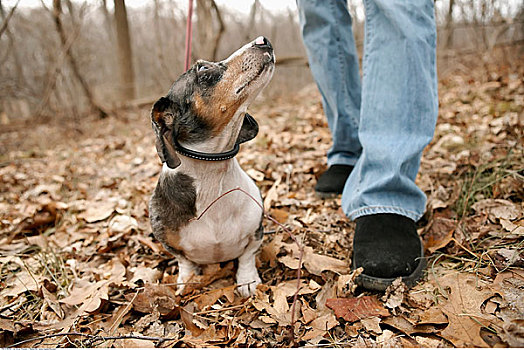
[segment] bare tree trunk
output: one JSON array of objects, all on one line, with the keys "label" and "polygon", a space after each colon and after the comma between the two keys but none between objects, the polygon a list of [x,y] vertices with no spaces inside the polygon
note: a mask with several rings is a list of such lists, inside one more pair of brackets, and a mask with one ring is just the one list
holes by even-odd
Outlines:
[{"label": "bare tree trunk", "polygon": [[120,76],[120,90],[122,99],[127,100],[132,100],[135,96],[135,77],[134,75],[132,55],[131,42],[126,8],[124,0],[114,0],[114,12],[116,28],[118,52],[118,56]]},{"label": "bare tree trunk", "polygon": [[449,5],[448,12],[446,18],[446,33],[447,37],[446,42],[446,46],[445,44],[446,49],[450,49],[453,44],[453,36],[454,32],[453,23],[453,13],[455,0],[449,0]]},{"label": "bare tree trunk", "polygon": [[111,43],[115,42],[113,26],[111,17],[107,8],[107,0],[101,0],[101,3],[100,8],[103,14],[105,30]]},{"label": "bare tree trunk", "polygon": [[[67,42],[65,46],[62,45],[62,52],[55,56],[56,60],[52,66],[48,65],[47,77],[46,82],[46,86],[35,113],[38,118],[43,117],[46,107],[52,108],[51,99],[52,101],[53,92],[57,97],[59,93],[55,91],[58,84],[57,83],[58,79],[62,76],[62,69],[66,54],[67,50],[71,48],[72,44],[76,39],[79,33],[80,27],[75,27],[72,32],[67,39]],[[47,7],[43,4],[46,10],[50,11]]]},{"label": "bare tree trunk", "polygon": [[214,0],[211,0],[212,8],[214,9],[219,27],[213,39],[213,45],[212,58],[215,62],[217,59],[217,53],[219,44],[222,36],[225,30],[225,26],[219,9]]},{"label": "bare tree trunk", "polygon": [[197,4],[196,9],[197,17],[198,47],[198,53],[196,53],[199,57],[207,60],[211,60],[211,56],[210,39],[213,34],[213,25],[211,9],[210,2],[207,0],[197,0]]},{"label": "bare tree trunk", "polygon": [[489,49],[489,45],[487,33],[485,24],[487,16],[488,8],[488,1],[486,0],[482,3],[481,7],[481,11],[480,15],[481,17],[479,22],[477,23],[480,27],[481,32],[484,46],[484,49]]},{"label": "bare tree trunk", "polygon": [[172,81],[174,80],[171,75],[171,71],[165,59],[164,53],[164,49],[165,45],[160,24],[160,5],[159,0],[155,0],[154,3],[155,4],[154,9],[154,19],[155,35],[157,50],[157,54],[158,60],[160,64],[160,72],[163,78],[166,78],[167,81]]},{"label": "bare tree trunk", "polygon": [[95,101],[92,93],[87,83],[79,71],[78,66],[74,57],[71,49],[71,45],[68,45],[65,33],[60,16],[62,11],[61,8],[61,0],[53,0],[53,17],[57,31],[59,35],[62,47],[65,52],[74,75],[79,82],[84,93],[87,98],[91,108],[99,114],[100,118],[105,118],[107,114]]},{"label": "bare tree trunk", "polygon": [[[216,60],[217,52],[220,41],[225,28],[220,12],[214,0],[197,0],[197,7],[198,31],[200,44],[198,49],[198,54],[205,59],[212,60]],[[215,15],[218,28],[214,28],[213,11]]]}]

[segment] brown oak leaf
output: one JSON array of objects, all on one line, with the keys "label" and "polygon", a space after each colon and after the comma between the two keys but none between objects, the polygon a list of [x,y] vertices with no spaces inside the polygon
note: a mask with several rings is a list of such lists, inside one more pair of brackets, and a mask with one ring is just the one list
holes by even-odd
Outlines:
[{"label": "brown oak leaf", "polygon": [[354,322],[366,318],[374,316],[389,316],[390,314],[388,310],[384,308],[382,304],[373,296],[364,296],[359,298],[356,297],[352,298],[341,298],[327,299],[326,306],[334,310],[336,316],[344,319],[349,322]]}]

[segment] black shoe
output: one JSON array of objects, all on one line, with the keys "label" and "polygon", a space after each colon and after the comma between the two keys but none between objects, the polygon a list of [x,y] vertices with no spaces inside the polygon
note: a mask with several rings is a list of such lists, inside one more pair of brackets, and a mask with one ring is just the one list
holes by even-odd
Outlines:
[{"label": "black shoe", "polygon": [[329,167],[319,178],[315,187],[315,192],[323,199],[327,198],[331,198],[341,194],[344,188],[346,181],[350,174],[353,169],[353,166],[345,165],[340,165],[336,164]]},{"label": "black shoe", "polygon": [[417,233],[414,221],[404,216],[395,214],[375,214],[357,218],[355,234],[353,244],[353,269],[364,267],[363,273],[357,277],[357,284],[368,290],[384,291],[396,278],[401,277],[403,281],[408,287],[412,287],[422,276],[425,267],[424,250],[420,238]]}]

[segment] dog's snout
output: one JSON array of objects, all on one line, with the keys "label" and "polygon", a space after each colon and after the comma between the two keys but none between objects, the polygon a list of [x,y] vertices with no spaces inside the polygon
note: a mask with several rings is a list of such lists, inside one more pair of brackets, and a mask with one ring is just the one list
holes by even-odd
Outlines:
[{"label": "dog's snout", "polygon": [[265,48],[272,49],[272,45],[271,44],[267,38],[263,36],[259,36],[258,39],[257,37],[253,43],[253,46],[261,48]]}]

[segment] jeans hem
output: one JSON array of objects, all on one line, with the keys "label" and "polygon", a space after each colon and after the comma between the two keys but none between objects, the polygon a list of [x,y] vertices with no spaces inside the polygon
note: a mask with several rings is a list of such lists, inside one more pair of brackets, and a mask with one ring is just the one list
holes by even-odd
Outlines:
[{"label": "jeans hem", "polygon": [[404,216],[409,218],[416,222],[422,217],[423,213],[419,213],[414,211],[404,209],[404,208],[393,206],[375,206],[368,206],[357,209],[346,214],[353,221],[362,216],[377,214],[396,214]]},{"label": "jeans hem", "polygon": [[327,164],[329,166],[336,165],[345,165],[354,166],[357,162],[358,158],[351,157],[347,157],[341,154],[338,154],[334,155],[328,155]]}]

